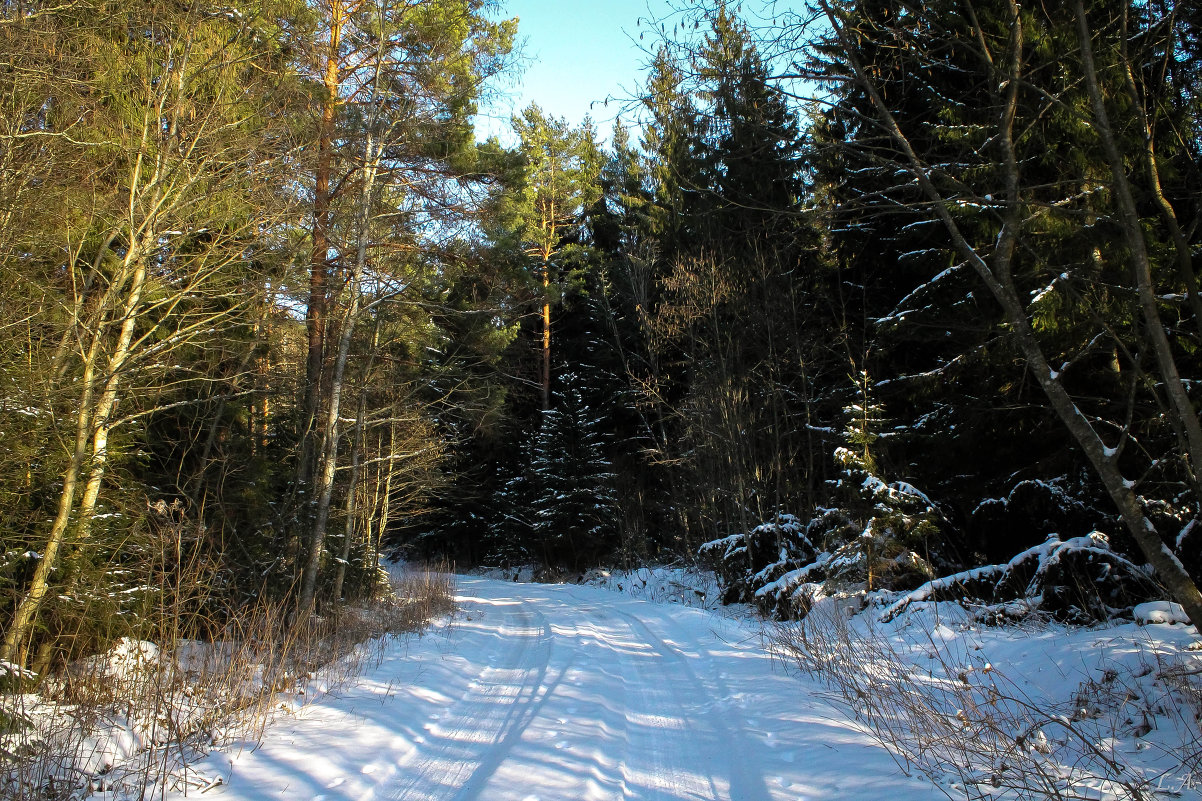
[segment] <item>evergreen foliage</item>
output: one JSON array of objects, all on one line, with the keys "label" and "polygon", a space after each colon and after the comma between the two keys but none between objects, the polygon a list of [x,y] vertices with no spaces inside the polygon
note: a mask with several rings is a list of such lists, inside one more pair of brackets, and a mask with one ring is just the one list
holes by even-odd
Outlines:
[{"label": "evergreen foliage", "polygon": [[1027,7],[1004,1],[818,0],[825,27],[790,9],[764,20],[719,0],[687,4],[675,33],[652,45],[635,128],[618,123],[605,149],[589,121],[576,128],[533,105],[513,120],[518,145],[476,141],[470,124],[488,80],[506,67],[516,22],[495,20],[485,0],[235,3],[220,14],[203,5],[84,1],[0,5],[0,285],[0,442],[11,457],[0,473],[0,658],[41,669],[128,631],[187,568],[237,604],[287,598],[302,616],[374,590],[378,560],[389,553],[582,570],[601,562],[693,557],[699,545],[726,577],[730,596],[785,614],[814,591],[907,590],[937,575],[1008,564],[1011,577],[972,596],[994,605],[1123,572],[1088,615],[1148,594],[1141,562],[1152,561],[1178,598],[1195,599],[1202,511],[1202,302],[1195,266],[1202,226],[1202,27],[1192,5],[1174,2]]},{"label": "evergreen foliage", "polygon": [[605,431],[608,422],[586,402],[582,375],[568,373],[560,377],[561,388],[554,407],[545,411],[533,448],[528,480],[534,489],[530,510],[533,517],[533,539],[548,565],[579,570],[612,550],[617,530],[617,503],[614,475]]}]

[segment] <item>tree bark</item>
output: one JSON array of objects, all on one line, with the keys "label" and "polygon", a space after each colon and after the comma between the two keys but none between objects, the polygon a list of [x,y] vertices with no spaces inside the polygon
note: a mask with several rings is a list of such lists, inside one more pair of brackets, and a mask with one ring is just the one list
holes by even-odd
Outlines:
[{"label": "tree bark", "polygon": [[331,180],[334,158],[334,139],[337,109],[340,104],[341,74],[339,53],[345,12],[343,0],[329,0],[330,20],[330,36],[322,78],[324,93],[318,132],[318,152],[314,178],[314,209],[308,302],[306,314],[307,353],[302,428],[301,458],[298,467],[298,487],[307,491],[318,457],[314,444],[325,375],[325,345],[329,300],[329,290],[331,202]]},{"label": "tree bark", "polygon": [[362,381],[354,431],[352,438],[351,467],[345,505],[345,527],[331,597],[335,603],[340,603],[355,529],[363,448],[366,436],[366,413],[368,381],[374,361],[374,355],[379,342],[380,319],[378,315],[372,337],[372,349],[363,371]]},{"label": "tree bark", "polygon": [[[357,247],[349,282],[350,301],[341,322],[338,349],[331,373],[325,418],[321,436],[319,463],[321,470],[317,486],[317,502],[298,604],[301,621],[312,613],[315,605],[317,579],[321,561],[321,554],[327,530],[336,472],[336,465],[339,448],[339,422],[340,404],[351,342],[361,309],[364,275],[367,268],[367,255],[372,205],[382,149],[372,129],[375,121],[369,120],[365,139],[356,222]],[[382,55],[378,53],[371,96],[367,103],[369,109],[375,109],[382,76]]]},{"label": "tree bark", "polygon": [[361,276],[356,268],[351,281],[351,299],[342,324],[338,351],[335,359],[321,438],[320,467],[316,485],[317,499],[313,524],[309,539],[307,555],[298,602],[299,620],[304,620],[314,612],[317,581],[327,529],[335,479],[338,453],[340,404],[351,339],[360,307]]},{"label": "tree bark", "polygon": [[73,451],[62,477],[63,484],[57,504],[56,514],[47,537],[47,542],[25,594],[15,610],[0,647],[0,659],[24,667],[28,656],[29,637],[35,618],[48,592],[50,575],[56,568],[75,505],[78,484],[86,458],[91,429],[96,362],[98,355],[99,337],[93,339],[83,366],[84,370],[81,382],[81,395],[76,413],[76,431]]}]

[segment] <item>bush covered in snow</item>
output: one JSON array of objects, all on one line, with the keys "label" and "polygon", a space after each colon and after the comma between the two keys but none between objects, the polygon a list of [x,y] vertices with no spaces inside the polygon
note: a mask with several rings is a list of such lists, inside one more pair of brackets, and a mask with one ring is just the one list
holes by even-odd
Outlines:
[{"label": "bush covered in snow", "polygon": [[[896,584],[877,596],[893,600],[885,619],[892,619],[913,604],[930,601],[954,601],[976,609],[978,618],[995,621],[1020,618],[1036,611],[1066,622],[1086,623],[1131,615],[1135,605],[1163,598],[1163,591],[1146,566],[1137,565],[1112,549],[1105,535],[1096,531],[1088,536],[1061,540],[1055,536],[1001,564],[989,565],[937,578],[929,576],[929,566],[914,553],[903,551],[893,556],[887,572],[895,580],[925,575],[927,580],[898,597]],[[793,516],[781,516],[781,523],[764,523],[745,536],[735,535],[708,543],[701,548],[701,559],[719,575],[724,585],[723,603],[751,602],[767,617],[783,620],[803,618],[817,600],[833,594],[858,593],[868,589],[863,577],[873,555],[868,551],[870,539],[859,536],[832,550],[817,551],[809,538],[823,527],[830,512],[802,527]]]},{"label": "bush covered in snow", "polygon": [[595,568],[586,572],[578,583],[605,589],[631,597],[658,603],[675,604],[712,610],[720,605],[721,590],[715,577],[711,572],[694,567],[681,565],[642,567],[634,569],[613,569]]},{"label": "bush covered in snow", "polygon": [[813,598],[834,592],[911,589],[933,578],[946,520],[928,496],[905,481],[888,481],[882,478],[875,451],[883,423],[883,409],[872,400],[872,383],[862,371],[855,379],[857,398],[845,411],[847,419],[842,445],[832,452],[836,477],[827,483],[829,499],[806,524],[791,515],[782,515],[747,532],[708,543],[701,547],[701,558],[724,579],[727,602],[740,601],[756,604],[763,613],[783,620],[805,615]]},{"label": "bush covered in snow", "polygon": [[[1062,540],[1056,534],[1007,561],[948,575],[956,566],[941,556],[947,521],[930,497],[907,482],[884,480],[876,455],[883,410],[871,401],[871,381],[862,373],[857,382],[858,401],[848,407],[844,443],[833,452],[836,474],[828,483],[829,501],[806,523],[785,513],[750,530],[704,544],[699,553],[702,562],[716,572],[724,584],[723,603],[751,602],[765,615],[779,620],[800,619],[824,596],[872,594],[887,602],[904,592],[887,613],[893,617],[917,601],[948,600],[981,607],[980,616],[997,620],[1037,611],[1067,622],[1090,622],[1130,614],[1135,605],[1164,596],[1148,568],[1133,563],[1112,548],[1104,533]],[[1089,511],[1055,482],[1021,482],[1007,498],[983,503],[972,517],[1000,521],[1025,506],[1046,523],[1073,513],[1084,520]],[[1182,531],[1182,539],[1191,533],[1188,524]]]},{"label": "bush covered in snow", "polygon": [[724,603],[754,603],[764,614],[781,620],[804,616],[813,598],[834,592],[914,589],[936,576],[929,557],[937,553],[942,516],[928,496],[904,481],[886,482],[872,472],[871,460],[844,447],[834,453],[840,468],[839,478],[832,482],[833,505],[819,508],[815,517],[804,524],[794,515],[782,514],[744,534],[740,533],[704,544],[699,551],[700,560],[720,576],[725,588]]},{"label": "bush covered in snow", "polygon": [[292,709],[354,680],[381,655],[391,638],[421,630],[429,620],[453,610],[454,586],[450,575],[440,570],[403,570],[393,574],[393,593],[364,605],[346,605],[333,614],[293,627],[288,604],[265,605],[234,615],[210,641],[183,639],[180,626],[160,631],[161,644],[125,636],[105,651],[73,661],[58,673],[41,675],[0,660],[0,799],[15,801],[52,801],[93,797],[93,793],[118,800],[200,795],[223,781],[189,766],[215,746],[235,742],[255,746],[278,709]]},{"label": "bush covered in snow", "polygon": [[775,520],[761,524],[746,534],[736,534],[703,544],[698,552],[701,562],[720,577],[724,586],[722,603],[754,603],[758,589],[814,560],[818,552],[806,534],[805,528],[795,516],[781,513]]},{"label": "bush covered in snow", "polygon": [[1040,611],[1067,622],[1090,622],[1110,619],[1118,615],[1129,616],[1136,604],[1161,598],[1164,592],[1153,578],[1149,568],[1134,563],[1112,550],[1106,536],[1098,531],[1087,536],[1060,540],[1056,535],[1041,544],[1025,550],[1006,563],[981,567],[930,581],[896,601],[885,615],[890,620],[915,602],[949,600],[981,606],[980,617],[999,619],[1024,616],[1032,611]]},{"label": "bush covered in snow", "polygon": [[1088,503],[1090,488],[1087,476],[1062,476],[1051,479],[1022,479],[1013,484],[1004,496],[982,500],[968,514],[968,525],[975,547],[983,552],[985,561],[1000,561],[1009,558],[1016,550],[1037,544],[1053,532],[1085,532],[1105,527],[1112,516]]}]

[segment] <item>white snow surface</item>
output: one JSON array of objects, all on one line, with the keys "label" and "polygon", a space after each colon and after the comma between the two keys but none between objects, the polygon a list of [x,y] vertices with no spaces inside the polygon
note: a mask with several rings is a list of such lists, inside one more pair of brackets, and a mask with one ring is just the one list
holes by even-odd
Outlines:
[{"label": "white snow surface", "polygon": [[1189,618],[1185,613],[1182,606],[1176,603],[1164,601],[1141,603],[1132,609],[1135,621],[1142,624],[1189,624]]},{"label": "white snow surface", "polygon": [[[624,570],[593,569],[584,575],[580,583],[620,593],[635,598],[656,602],[698,607],[721,612],[727,616],[748,611],[744,606],[722,607],[721,602],[722,590],[715,574],[695,567],[673,566],[659,566]],[[743,539],[741,535],[735,535],[739,540]]]},{"label": "white snow surface", "polygon": [[254,801],[270,799],[460,801],[596,801],[615,799],[776,801],[786,799],[930,799],[934,788],[902,774],[889,754],[827,702],[817,681],[785,671],[764,648],[759,624],[677,604],[659,604],[590,586],[530,584],[473,577],[458,577],[458,613],[420,638],[402,639],[358,685],[300,706],[290,705],[267,732],[262,745],[214,752],[193,768],[213,777],[206,798]]}]

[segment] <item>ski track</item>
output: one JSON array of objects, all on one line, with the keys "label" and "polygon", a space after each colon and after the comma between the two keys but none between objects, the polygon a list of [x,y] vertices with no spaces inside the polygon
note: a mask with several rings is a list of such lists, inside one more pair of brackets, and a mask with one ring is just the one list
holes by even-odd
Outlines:
[{"label": "ski track", "polygon": [[254,801],[297,798],[330,801],[776,801],[803,799],[928,799],[933,788],[902,775],[888,755],[820,699],[818,686],[787,672],[764,652],[757,627],[696,609],[647,603],[586,586],[522,584],[458,577],[460,611],[446,630],[399,644],[365,680],[339,697],[322,698],[275,724],[261,748],[225,758],[226,780],[207,797]]}]

